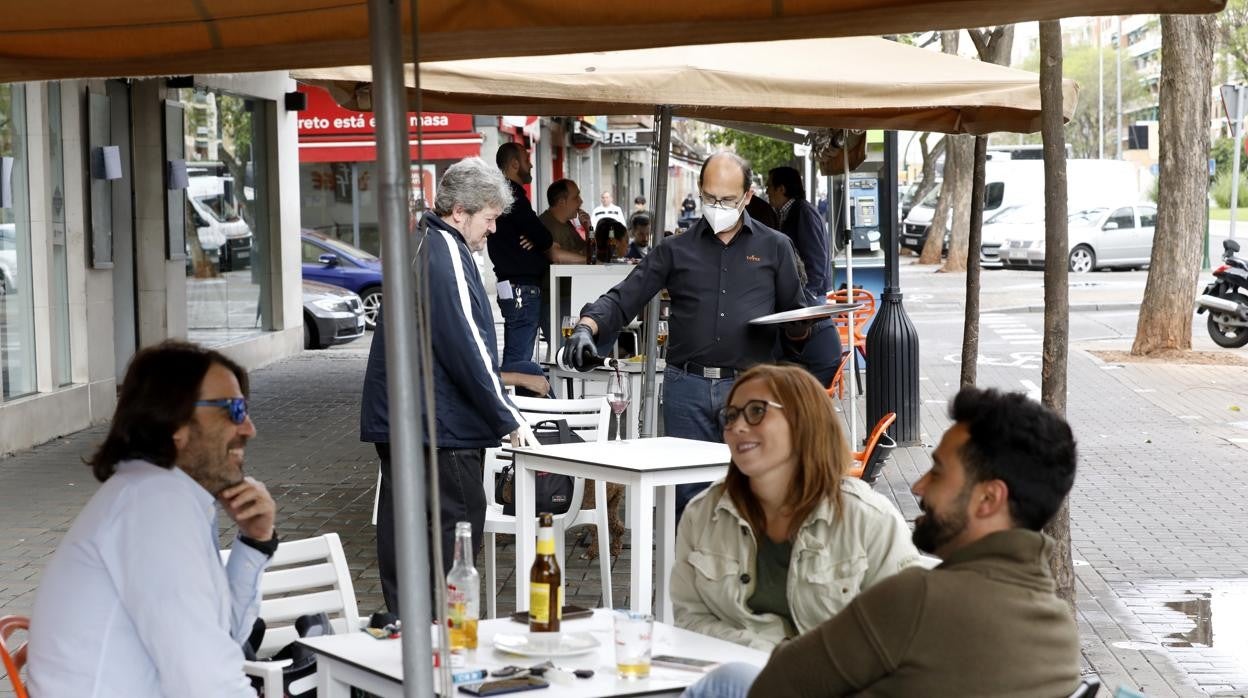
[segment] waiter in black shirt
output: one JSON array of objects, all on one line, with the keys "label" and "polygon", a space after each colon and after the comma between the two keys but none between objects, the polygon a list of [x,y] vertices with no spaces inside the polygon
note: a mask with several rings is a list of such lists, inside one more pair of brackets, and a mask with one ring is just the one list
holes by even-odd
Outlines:
[{"label": "waiter in black shirt", "polygon": [[488,250],[498,282],[497,301],[504,319],[504,346],[500,369],[504,372],[540,373],[540,366],[533,361],[539,330],[550,316],[546,304],[550,262],[577,264],[584,261],[580,255],[558,248],[546,227],[535,212],[523,186],[532,182],[532,166],[529,154],[519,143],[509,142],[500,146],[496,154],[496,164],[509,181],[514,201],[509,210],[496,220],[496,232],[488,237]]},{"label": "waiter in black shirt", "polygon": [[[699,178],[703,217],[685,234],[667,239],[648,254],[627,278],[584,309],[575,331],[564,347],[570,365],[582,370],[584,358],[595,354],[595,335],[611,337],[640,312],[648,301],[663,288],[671,297],[668,357],[664,377],[664,418],[666,435],[708,441],[722,441],[722,429],[717,419],[737,374],[754,364],[772,361],[777,344],[777,325],[751,326],[748,321],[762,316],[805,306],[791,241],[787,237],[754,221],[744,211],[750,195],[750,164],[733,153],[718,153],[705,160]],[[678,518],[687,502],[710,483],[677,486],[676,509]]]}]

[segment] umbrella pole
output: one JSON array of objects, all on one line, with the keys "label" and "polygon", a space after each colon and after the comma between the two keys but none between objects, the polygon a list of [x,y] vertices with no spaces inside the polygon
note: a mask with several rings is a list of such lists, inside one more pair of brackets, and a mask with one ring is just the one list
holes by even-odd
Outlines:
[{"label": "umbrella pole", "polygon": [[[853,276],[852,250],[853,244],[852,233],[850,195],[849,132],[844,129],[844,142],[842,148],[844,170],[843,179],[843,194],[842,198],[844,207],[843,228],[848,235],[848,241],[845,248],[847,302],[853,303],[855,299]],[[841,378],[848,384],[849,398],[849,442],[852,450],[857,447],[857,423],[855,349],[854,342],[855,338],[854,315],[852,310],[847,313],[847,336],[849,345],[847,363],[848,378]]]},{"label": "umbrella pole", "polygon": [[[643,396],[641,437],[646,438],[656,436],[658,407],[656,377],[657,355],[657,330],[660,317],[661,299],[657,293],[648,303],[645,313],[645,369],[643,379]],[[658,151],[656,155],[656,166],[652,184],[653,192],[651,199],[654,209],[654,216],[651,227],[651,255],[657,245],[662,244],[666,221],[668,173],[671,133],[672,106],[662,105],[655,110],[659,121]]]},{"label": "umbrella pole", "polygon": [[409,202],[410,171],[405,90],[403,73],[400,0],[368,0],[378,158],[380,172],[379,221],[382,240],[383,273],[387,279],[386,342],[391,452],[400,605],[406,626],[402,644],[405,696],[431,696],[434,684],[429,627],[431,619],[426,510],[426,468],[420,407],[418,401],[420,378],[416,362],[408,359],[417,355],[416,286],[410,267]]}]

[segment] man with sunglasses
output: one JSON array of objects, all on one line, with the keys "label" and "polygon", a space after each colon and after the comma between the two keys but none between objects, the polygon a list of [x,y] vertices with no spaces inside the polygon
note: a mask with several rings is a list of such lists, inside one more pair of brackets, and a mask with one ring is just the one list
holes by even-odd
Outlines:
[{"label": "man with sunglasses", "polygon": [[[247,413],[248,374],[224,355],[189,343],[169,342],[136,353],[124,378],[108,435],[88,462],[102,484],[75,521],[44,571],[37,591],[30,632],[28,667],[32,696],[187,696],[255,698],[255,691],[242,671],[243,649],[259,611],[261,573],[277,546],[274,501],[263,484],[244,475],[245,446],[257,432]],[[239,530],[226,565],[218,554],[217,510],[219,506]]]},{"label": "man with sunglasses", "polygon": [[[751,197],[751,172],[749,163],[733,153],[712,154],[703,164],[699,178],[703,217],[686,234],[672,238],[655,247],[628,277],[582,311],[581,321],[565,344],[565,356],[574,369],[589,370],[585,360],[597,353],[598,346],[609,347],[622,327],[636,317],[655,294],[666,288],[671,299],[667,364],[664,376],[664,423],[667,436],[717,442],[723,438],[716,419],[737,374],[752,365],[774,360],[777,343],[777,326],[751,326],[749,322],[758,317],[805,306],[803,290],[798,278],[792,244],[787,237],[753,220],[744,210]],[[677,486],[676,513],[679,518],[687,502],[710,483]]]}]

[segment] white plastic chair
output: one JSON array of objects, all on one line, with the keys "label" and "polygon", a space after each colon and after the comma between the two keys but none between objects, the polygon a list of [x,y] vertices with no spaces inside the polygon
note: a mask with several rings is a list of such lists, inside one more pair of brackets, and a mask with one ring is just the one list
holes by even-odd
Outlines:
[{"label": "white plastic chair", "polygon": [[[299,616],[324,612],[329,615],[334,632],[339,634],[358,631],[367,624],[367,619],[360,616],[349,569],[339,536],[335,533],[328,533],[318,537],[291,541],[282,541],[261,578],[261,601],[260,616],[266,624],[264,639],[257,653],[257,657],[267,657],[299,638],[293,623]],[[290,660],[276,661],[243,661],[246,675],[263,678],[265,698],[283,697],[283,668]],[[228,561],[229,550],[222,550],[222,561]]]},{"label": "white plastic chair", "polygon": [[[605,397],[581,399],[554,399],[513,396],[512,400],[530,426],[545,420],[564,419],[573,431],[586,441],[607,441],[610,409]],[[610,569],[610,553],[606,485],[604,481],[595,481],[596,508],[591,511],[582,511],[584,479],[575,478],[568,512],[554,516],[555,551],[561,567],[565,569],[565,531],[577,526],[588,525],[596,527],[604,608],[613,608]],[[515,535],[516,529],[515,517],[503,514],[502,504],[495,501],[495,474],[510,463],[510,457],[498,447],[486,450],[483,473],[483,481],[487,502],[484,536],[486,575],[486,618],[497,618],[497,593],[496,534],[502,533]],[[516,574],[527,574],[527,570],[517,569]]]}]

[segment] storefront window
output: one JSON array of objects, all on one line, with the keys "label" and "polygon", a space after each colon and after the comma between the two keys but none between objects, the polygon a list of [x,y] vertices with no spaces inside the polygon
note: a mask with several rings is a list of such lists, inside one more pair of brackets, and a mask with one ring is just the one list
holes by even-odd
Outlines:
[{"label": "storefront window", "polygon": [[211,346],[243,338],[273,328],[269,310],[269,231],[265,190],[266,182],[264,102],[214,91],[185,89],[177,92],[184,109],[184,137],[188,176],[186,215],[188,334],[191,340]]},{"label": "storefront window", "polygon": [[6,400],[35,392],[35,356],[31,278],[31,253],[28,176],[27,171],[27,139],[24,86],[0,83],[0,399]]},{"label": "storefront window", "polygon": [[52,187],[51,233],[53,238],[51,312],[53,337],[52,365],[54,382],[57,387],[67,385],[72,381],[71,370],[69,300],[64,193],[63,130],[61,116],[61,90],[59,82],[50,82],[47,88],[48,103],[49,165]]}]

